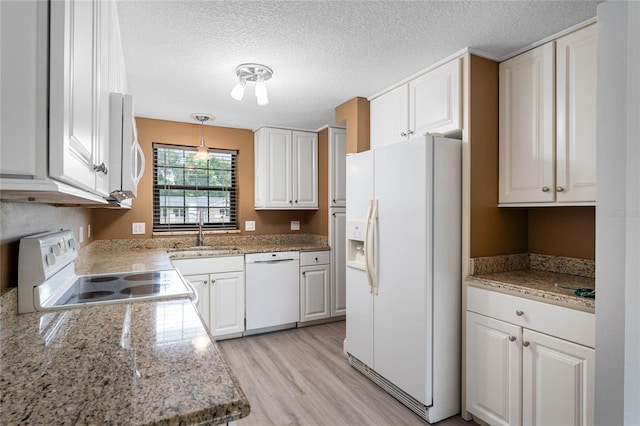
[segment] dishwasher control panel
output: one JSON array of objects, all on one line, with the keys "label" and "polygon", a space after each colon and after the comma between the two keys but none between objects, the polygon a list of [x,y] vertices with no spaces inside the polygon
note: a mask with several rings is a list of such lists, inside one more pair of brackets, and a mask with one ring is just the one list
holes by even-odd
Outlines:
[{"label": "dishwasher control panel", "polygon": [[256,263],[273,262],[277,262],[293,260],[299,260],[299,251],[293,251],[291,252],[277,252],[257,253],[245,254],[245,263]]}]

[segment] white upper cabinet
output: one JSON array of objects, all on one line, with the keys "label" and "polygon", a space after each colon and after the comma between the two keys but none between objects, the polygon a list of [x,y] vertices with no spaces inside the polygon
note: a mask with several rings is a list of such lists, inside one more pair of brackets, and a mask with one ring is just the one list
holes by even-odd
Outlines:
[{"label": "white upper cabinet", "polygon": [[514,202],[554,202],[555,171],[554,118],[555,111],[554,94],[554,43],[551,42],[499,64],[499,101],[500,133],[499,156],[499,186],[501,203]]},{"label": "white upper cabinet", "polygon": [[371,149],[397,142],[407,139],[408,117],[408,85],[405,84],[390,91],[371,101],[370,104],[370,145]]},{"label": "white upper cabinet", "polygon": [[262,128],[255,133],[254,142],[255,172],[255,209],[318,209],[318,141],[315,133],[273,128]]},{"label": "white upper cabinet", "polygon": [[556,126],[557,131],[556,140],[557,150],[556,201],[563,202],[596,201],[596,82],[597,60],[596,56],[597,36],[597,25],[592,25],[556,40],[556,101],[557,105]]},{"label": "white upper cabinet", "polygon": [[51,1],[50,56],[50,110],[49,133],[49,168],[51,177],[104,196],[108,196],[109,186],[108,131],[109,89],[108,84],[110,3],[95,1]]},{"label": "white upper cabinet", "polygon": [[328,131],[329,145],[329,207],[346,207],[346,130],[341,128],[334,128],[330,127]]},{"label": "white upper cabinet", "polygon": [[462,130],[461,103],[461,80],[462,58],[456,58],[415,78],[404,84],[371,100],[370,109],[370,146],[374,148],[430,133],[450,134]]},{"label": "white upper cabinet", "polygon": [[409,82],[409,126],[408,131],[411,135],[420,136],[426,133],[435,133],[448,134],[461,130],[461,59],[457,58]]},{"label": "white upper cabinet", "polygon": [[66,1],[1,2],[2,52],[14,57],[13,61],[3,61],[0,76],[3,88],[1,113],[0,198],[8,200],[27,199],[37,202],[63,204],[106,204],[105,196],[110,192],[109,107],[109,91],[126,91],[126,77],[115,2],[101,1]]},{"label": "white upper cabinet", "polygon": [[500,137],[499,160],[499,203],[507,205],[594,205],[596,192],[595,126],[596,64],[596,25],[591,25],[504,62],[500,64]]}]

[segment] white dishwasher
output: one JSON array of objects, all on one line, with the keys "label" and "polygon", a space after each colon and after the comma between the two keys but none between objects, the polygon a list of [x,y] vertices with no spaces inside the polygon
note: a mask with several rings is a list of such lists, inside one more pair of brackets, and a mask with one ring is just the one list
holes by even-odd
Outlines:
[{"label": "white dishwasher", "polygon": [[246,326],[245,335],[261,333],[295,327],[299,317],[299,252],[274,252],[249,254],[245,255],[245,282]]}]

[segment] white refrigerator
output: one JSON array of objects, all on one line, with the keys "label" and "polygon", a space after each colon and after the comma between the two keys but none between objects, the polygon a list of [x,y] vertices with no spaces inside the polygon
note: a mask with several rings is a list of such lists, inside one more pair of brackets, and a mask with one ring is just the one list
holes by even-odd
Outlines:
[{"label": "white refrigerator", "polygon": [[346,337],[345,348],[352,365],[431,424],[460,412],[461,268],[461,192],[462,141],[427,135],[422,137],[347,156],[347,204]]}]

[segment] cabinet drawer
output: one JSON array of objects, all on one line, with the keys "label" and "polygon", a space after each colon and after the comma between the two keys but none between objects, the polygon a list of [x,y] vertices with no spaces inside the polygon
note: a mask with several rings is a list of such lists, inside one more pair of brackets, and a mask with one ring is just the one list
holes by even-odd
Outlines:
[{"label": "cabinet drawer", "polygon": [[179,270],[184,275],[206,274],[224,272],[244,271],[244,256],[240,255],[241,256],[227,256],[192,259],[180,259],[172,260],[173,266]]},{"label": "cabinet drawer", "polygon": [[300,266],[310,266],[324,264],[330,264],[330,251],[316,251],[314,252],[300,252]]},{"label": "cabinet drawer", "polygon": [[594,314],[537,301],[511,295],[469,286],[467,290],[467,310],[511,323],[529,329],[557,337],[593,348],[595,344],[595,318]]}]

